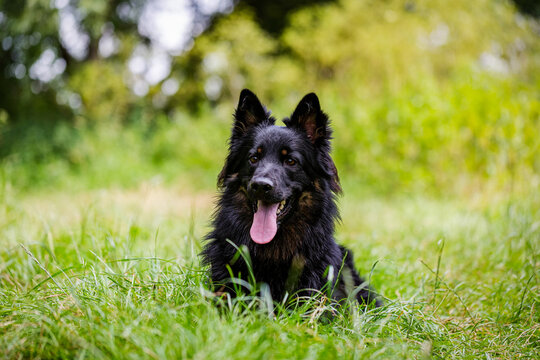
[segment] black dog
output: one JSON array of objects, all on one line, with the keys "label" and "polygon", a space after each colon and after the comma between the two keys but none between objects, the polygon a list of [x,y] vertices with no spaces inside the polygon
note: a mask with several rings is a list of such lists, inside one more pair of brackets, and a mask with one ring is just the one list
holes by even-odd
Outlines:
[{"label": "black dog", "polygon": [[335,197],[341,190],[337,170],[330,156],[330,145],[331,131],[328,125],[328,118],[321,110],[317,96],[313,93],[306,95],[300,102],[290,118],[283,119],[286,127],[274,126],[275,120],[251,91],[246,89],[241,92],[230,140],[228,157],[218,179],[222,191],[213,221],[213,231],[207,235],[208,242],[203,251],[203,262],[210,266],[212,280],[216,290],[235,294],[230,282],[231,276],[249,280],[249,272],[245,258],[237,255],[237,249],[243,246],[247,247],[251,261],[252,272],[257,282],[268,283],[273,299],[281,300],[286,292],[310,295],[317,290],[330,289],[333,298],[340,300],[355,294],[360,303],[380,305],[380,301],[359,276],[354,267],[351,251],[337,245],[333,237],[335,221],[339,218]]}]

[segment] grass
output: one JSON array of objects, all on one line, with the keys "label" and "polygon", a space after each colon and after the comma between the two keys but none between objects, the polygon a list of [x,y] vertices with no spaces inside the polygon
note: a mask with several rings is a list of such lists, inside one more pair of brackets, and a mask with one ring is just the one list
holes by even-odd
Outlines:
[{"label": "grass", "polygon": [[0,208],[0,234],[3,244],[0,254],[0,356],[7,358],[121,358],[267,359],[312,358],[538,358],[540,338],[539,285],[540,196],[436,199],[418,196],[364,198],[346,185],[346,196],[340,200],[344,222],[338,228],[337,239],[354,250],[356,265],[386,299],[385,307],[376,310],[338,309],[330,322],[324,314],[333,307],[322,299],[292,311],[268,300],[248,297],[217,307],[206,289],[207,276],[197,257],[212,208],[212,194],[208,192],[189,193],[183,188],[149,183],[130,190],[122,189],[37,192],[30,195],[5,187]]}]

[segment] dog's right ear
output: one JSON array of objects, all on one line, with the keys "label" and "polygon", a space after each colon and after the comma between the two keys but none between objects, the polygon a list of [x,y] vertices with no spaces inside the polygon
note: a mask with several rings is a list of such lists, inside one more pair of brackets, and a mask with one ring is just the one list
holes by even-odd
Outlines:
[{"label": "dog's right ear", "polygon": [[234,140],[243,137],[253,127],[261,123],[271,121],[269,114],[254,93],[247,89],[243,89],[240,94],[239,101],[234,116],[234,124],[233,126],[231,140]]},{"label": "dog's right ear", "polygon": [[275,120],[264,107],[254,93],[247,89],[241,91],[238,104],[234,114],[234,122],[231,137],[229,143],[229,152],[225,164],[218,177],[218,186],[224,186],[228,180],[235,179],[240,165],[240,159],[238,158],[239,150],[244,142],[243,140],[251,129],[256,126],[263,123],[270,125],[274,124]]}]

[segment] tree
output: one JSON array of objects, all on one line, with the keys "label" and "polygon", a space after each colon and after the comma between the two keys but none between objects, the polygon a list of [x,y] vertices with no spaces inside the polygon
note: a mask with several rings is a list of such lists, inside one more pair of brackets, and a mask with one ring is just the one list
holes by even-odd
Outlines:
[{"label": "tree", "polygon": [[[116,37],[125,34],[136,34],[137,23],[144,1],[140,0],[127,1],[117,0],[95,2],[90,0],[57,0],[9,1],[1,1],[0,12],[0,37],[2,41],[0,52],[0,109],[8,113],[8,121],[13,122],[30,117],[35,113],[40,114],[40,118],[47,114],[56,119],[60,113],[69,116],[71,109],[77,107],[76,94],[71,94],[64,91],[69,78],[80,70],[81,65],[99,59],[99,44],[105,33],[113,31]],[[142,36],[138,35],[142,41],[148,41]]]}]

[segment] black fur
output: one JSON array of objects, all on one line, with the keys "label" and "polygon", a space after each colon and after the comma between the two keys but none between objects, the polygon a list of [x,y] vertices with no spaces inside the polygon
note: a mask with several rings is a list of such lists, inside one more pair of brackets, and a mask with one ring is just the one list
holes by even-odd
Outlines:
[{"label": "black fur", "polygon": [[[334,298],[340,300],[355,292],[359,303],[380,305],[380,301],[359,276],[354,267],[352,253],[345,248],[337,245],[334,239],[334,224],[339,218],[335,196],[341,192],[337,170],[330,156],[331,131],[327,115],[321,110],[318,98],[314,93],[306,95],[300,102],[290,118],[284,119],[285,127],[274,126],[275,120],[251,91],[246,89],[241,92],[229,145],[229,153],[217,182],[222,190],[213,221],[213,230],[207,236],[208,241],[202,253],[204,263],[210,265],[211,277],[215,289],[233,294],[228,266],[234,275],[247,281],[249,272],[244,258],[236,256],[237,250],[227,239],[238,247],[245,246],[249,251],[254,276],[257,282],[267,282],[274,300],[281,300],[286,292],[292,294],[299,291],[309,295],[315,290],[321,290],[329,281],[328,271],[334,272],[337,283],[330,277]],[[257,203],[268,204],[277,203],[286,199],[286,204],[277,222],[277,232],[269,243],[259,244],[252,240],[250,232]]]}]

